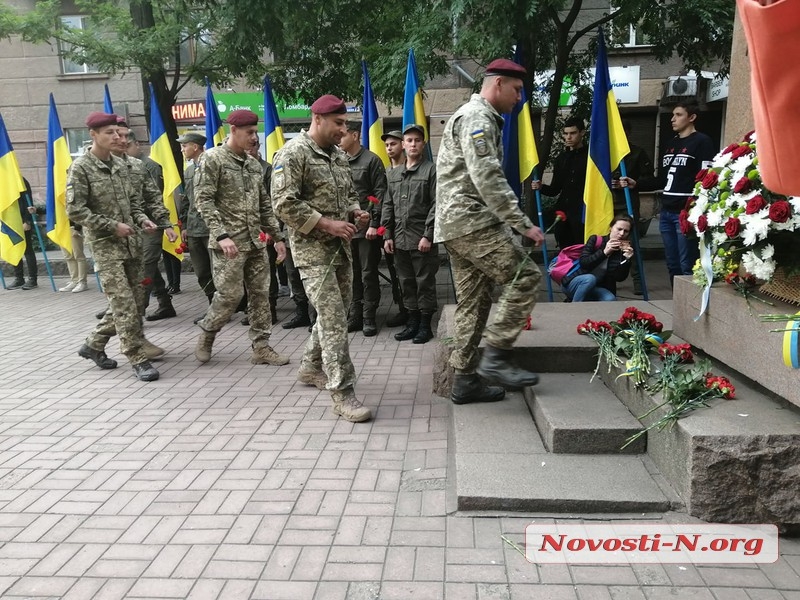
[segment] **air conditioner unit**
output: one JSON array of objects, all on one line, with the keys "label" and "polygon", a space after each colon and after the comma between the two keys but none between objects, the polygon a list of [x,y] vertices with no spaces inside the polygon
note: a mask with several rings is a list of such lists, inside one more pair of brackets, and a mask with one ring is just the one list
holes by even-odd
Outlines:
[{"label": "air conditioner unit", "polygon": [[676,98],[693,97],[697,95],[698,84],[696,76],[671,76],[665,84],[664,95],[666,97]]}]

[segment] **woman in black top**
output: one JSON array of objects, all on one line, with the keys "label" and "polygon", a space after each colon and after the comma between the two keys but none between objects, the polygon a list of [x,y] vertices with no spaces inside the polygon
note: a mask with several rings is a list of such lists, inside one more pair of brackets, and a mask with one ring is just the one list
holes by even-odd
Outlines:
[{"label": "woman in black top", "polygon": [[572,302],[595,301],[612,301],[616,299],[616,283],[627,278],[628,276],[634,252],[629,240],[632,227],[632,219],[627,215],[619,214],[611,221],[609,234],[602,237],[599,244],[595,235],[590,236],[585,245],[580,258],[580,268],[575,274],[565,277],[562,283],[562,290]]}]

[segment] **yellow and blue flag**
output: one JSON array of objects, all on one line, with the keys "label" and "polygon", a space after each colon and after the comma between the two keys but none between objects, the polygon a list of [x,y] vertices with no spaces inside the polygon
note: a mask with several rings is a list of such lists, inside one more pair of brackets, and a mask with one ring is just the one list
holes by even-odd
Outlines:
[{"label": "yellow and blue flag", "polygon": [[114,114],[113,105],[111,99],[109,90],[107,84],[104,84],[104,112],[107,114]]},{"label": "yellow and blue flag", "polygon": [[11,265],[18,265],[26,250],[26,240],[18,201],[20,196],[26,189],[4,120],[0,114],[0,258]]},{"label": "yellow and blue flag", "polygon": [[[503,166],[508,182],[518,197],[522,196],[522,183],[531,176],[534,168],[538,165],[539,161],[531,119],[530,108],[524,88],[522,89],[520,101],[514,107],[510,115],[506,115],[503,132],[504,162]],[[514,57],[514,62],[522,65],[519,44]]]},{"label": "yellow and blue flag", "polygon": [[585,214],[584,231],[586,241],[592,235],[604,235],[608,232],[609,224],[614,215],[611,185],[612,173],[630,150],[614,95],[609,73],[604,37],[601,29],[599,29],[597,62],[595,76],[590,129],[589,152],[584,193]]},{"label": "yellow and blue flag", "polygon": [[285,140],[279,118],[269,76],[265,76],[263,85],[264,89],[264,124],[266,155],[266,161],[272,165],[274,154],[284,146]]},{"label": "yellow and blue flag", "polygon": [[[174,193],[181,183],[181,179],[158,105],[152,84],[150,84],[150,142],[151,146],[150,158],[161,166],[164,185],[163,192],[164,203],[169,213],[171,223],[178,223],[177,208]],[[182,261],[182,256],[180,231],[175,230],[178,235],[176,242],[170,242],[164,233],[162,244],[163,249]]]},{"label": "yellow and blue flag", "polygon": [[362,105],[361,109],[363,118],[361,136],[362,145],[376,154],[382,161],[385,167],[389,167],[389,158],[383,141],[381,138],[383,134],[383,125],[378,113],[375,99],[373,93],[369,76],[366,61],[362,59],[362,67],[364,82],[364,89]]},{"label": "yellow and blue flag", "polygon": [[52,92],[50,98],[50,108],[48,124],[47,167],[46,198],[47,235],[52,241],[72,253],[72,245],[69,220],[66,211],[66,197],[67,173],[72,161],[60,121]]},{"label": "yellow and blue flag", "polygon": [[424,140],[426,143],[426,154],[428,159],[432,159],[432,151],[429,143],[429,134],[427,120],[425,115],[422,91],[419,82],[414,52],[412,47],[409,51],[407,66],[407,71],[405,85],[403,111],[403,129],[411,124],[416,124],[422,127],[424,131]]},{"label": "yellow and blue flag", "polygon": [[206,77],[206,87],[207,85],[205,104],[205,118],[206,140],[205,148],[209,149],[222,144],[225,137],[225,132],[213,94],[210,83]]}]

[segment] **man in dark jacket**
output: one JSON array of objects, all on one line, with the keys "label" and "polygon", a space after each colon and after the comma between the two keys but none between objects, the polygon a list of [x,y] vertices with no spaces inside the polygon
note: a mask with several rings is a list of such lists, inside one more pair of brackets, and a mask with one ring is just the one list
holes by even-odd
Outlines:
[{"label": "man in dark jacket", "polygon": [[35,208],[27,202],[32,198],[31,186],[27,179],[23,178],[26,189],[19,197],[18,202],[25,236],[26,248],[24,256],[24,260],[27,264],[28,272],[27,282],[24,278],[23,259],[15,266],[15,278],[12,284],[7,286],[8,290],[18,289],[29,290],[38,287],[37,279],[38,277],[38,267],[33,242],[33,229],[35,225],[34,219],[32,215],[35,215]]}]

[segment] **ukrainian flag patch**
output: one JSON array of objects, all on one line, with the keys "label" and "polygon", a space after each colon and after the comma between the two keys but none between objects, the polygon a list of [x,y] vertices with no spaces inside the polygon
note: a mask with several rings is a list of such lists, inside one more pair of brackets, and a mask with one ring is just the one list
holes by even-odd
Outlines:
[{"label": "ukrainian flag patch", "polygon": [[486,141],[485,137],[485,133],[483,129],[476,129],[470,133],[475,151],[478,156],[484,156],[488,155],[489,150]]}]

